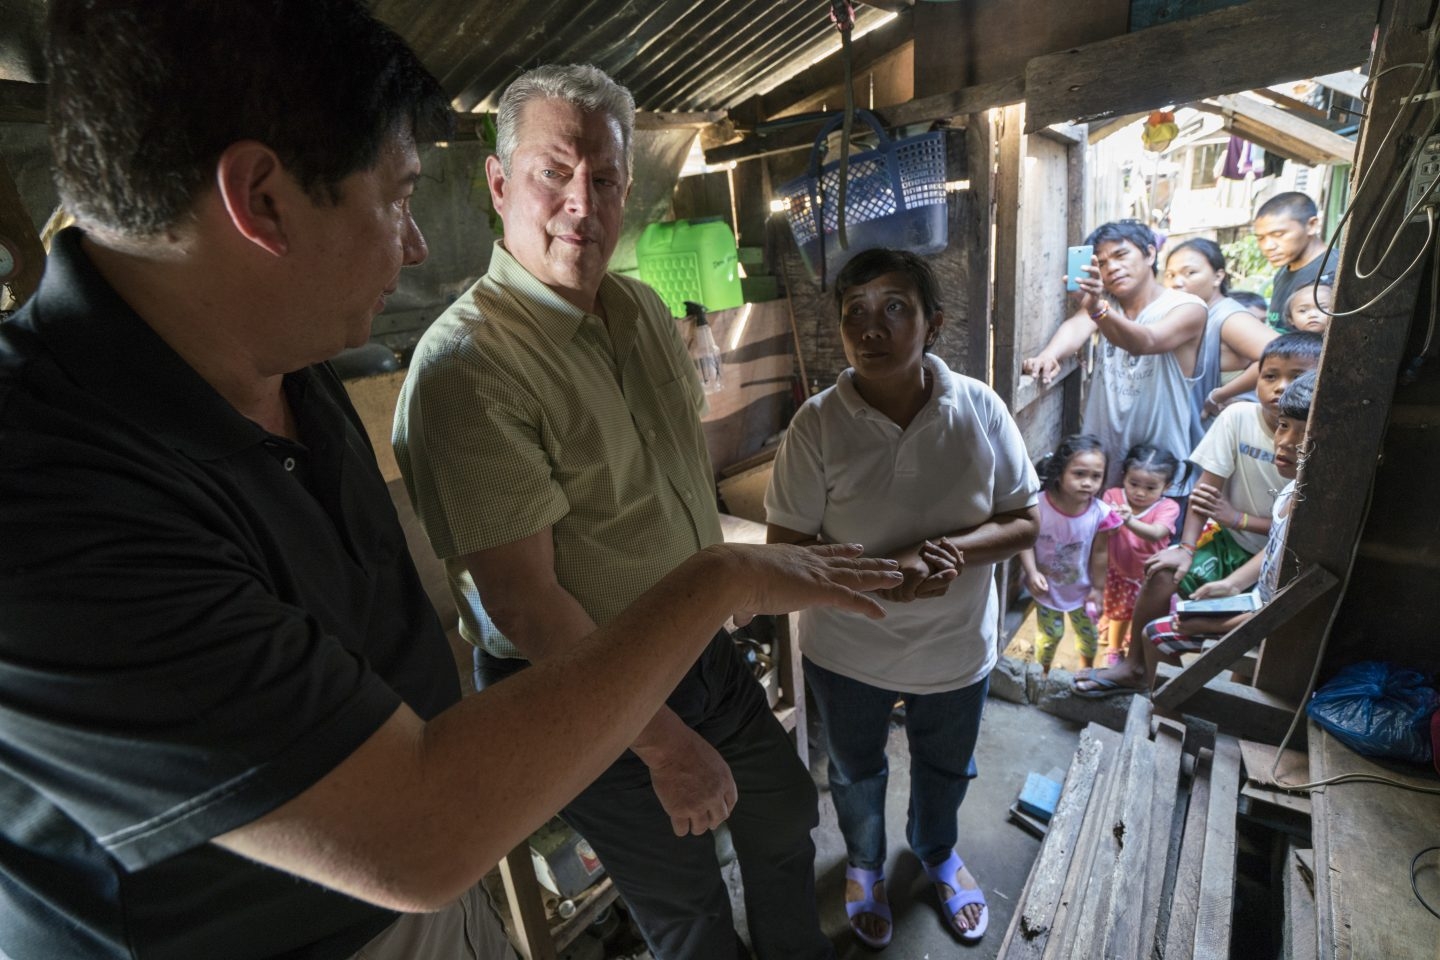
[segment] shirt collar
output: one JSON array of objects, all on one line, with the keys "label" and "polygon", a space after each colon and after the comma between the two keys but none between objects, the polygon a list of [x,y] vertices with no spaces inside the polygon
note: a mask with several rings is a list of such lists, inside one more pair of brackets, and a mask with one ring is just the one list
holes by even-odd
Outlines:
[{"label": "shirt collar", "polygon": [[[539,329],[558,342],[567,342],[573,338],[587,318],[597,316],[577,307],[531,274],[503,245],[503,239],[494,242],[486,277],[490,286],[510,294],[530,315]],[[634,326],[639,316],[639,301],[608,271],[601,281],[598,295],[607,312],[612,335],[617,328]]]},{"label": "shirt collar", "polygon": [[[50,348],[56,361],[78,384],[143,429],[195,459],[218,459],[265,440],[270,434],[240,413],[191,367],[106,282],[82,248],[83,231],[73,227],[57,233],[32,307],[36,330]],[[289,375],[302,385],[310,379],[308,370]]]},{"label": "shirt collar", "polygon": [[[947,365],[933,354],[927,353],[922,358],[934,386],[929,400],[921,410],[922,414],[932,407],[946,406],[957,407],[959,402],[959,394]],[[836,391],[847,412],[853,417],[872,414],[880,416],[860,395],[853,382],[854,368],[846,368],[837,378]]]}]

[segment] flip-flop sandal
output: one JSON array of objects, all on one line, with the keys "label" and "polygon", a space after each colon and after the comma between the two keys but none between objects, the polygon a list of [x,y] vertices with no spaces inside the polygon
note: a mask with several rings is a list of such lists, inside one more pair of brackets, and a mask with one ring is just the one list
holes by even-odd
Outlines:
[{"label": "flip-flop sandal", "polygon": [[[1077,676],[1073,691],[1075,696],[1087,699],[1101,699],[1119,695],[1136,694],[1145,694],[1140,688],[1121,684],[1093,673],[1083,677]],[[1078,684],[1082,681],[1095,685],[1090,689],[1081,689]]]},{"label": "flip-flop sandal", "polygon": [[[964,868],[964,861],[952,850],[946,861],[936,866],[923,864],[926,875],[937,887],[943,884],[956,893],[944,901],[943,907],[947,924],[962,941],[970,943],[978,942],[987,930],[989,917],[988,906],[982,890],[963,887],[957,875]],[[980,904],[981,910],[977,925],[971,930],[963,930],[955,920],[956,915],[965,907],[974,904]]]},{"label": "flip-flop sandal", "polygon": [[[846,879],[854,882],[865,891],[865,898],[857,901],[846,901],[845,907],[852,931],[861,942],[873,949],[882,949],[890,943],[893,935],[893,922],[890,904],[873,899],[875,884],[884,884],[883,870],[869,870],[847,865]],[[886,922],[886,931],[881,937],[873,937],[866,934],[857,919],[862,914],[871,914]]]}]

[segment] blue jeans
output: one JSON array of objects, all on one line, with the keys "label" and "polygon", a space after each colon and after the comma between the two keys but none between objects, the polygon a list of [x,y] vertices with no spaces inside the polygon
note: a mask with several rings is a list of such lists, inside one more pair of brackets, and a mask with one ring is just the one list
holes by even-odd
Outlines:
[{"label": "blue jeans", "polygon": [[829,782],[850,865],[865,869],[882,870],[886,857],[884,804],[888,779],[888,763],[885,751],[889,718],[898,697],[906,706],[905,723],[911,759],[911,787],[906,834],[911,849],[928,865],[943,863],[957,842],[957,812],[977,771],[973,756],[988,688],[988,676],[970,686],[948,692],[928,694],[901,694],[842,676],[805,659],[803,666],[822,725],[829,758]]}]

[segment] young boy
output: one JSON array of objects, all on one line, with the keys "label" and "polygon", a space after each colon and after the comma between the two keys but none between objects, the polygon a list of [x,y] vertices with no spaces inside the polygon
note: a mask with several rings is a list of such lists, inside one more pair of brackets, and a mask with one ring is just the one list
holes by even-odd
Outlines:
[{"label": "young boy", "polygon": [[[1276,493],[1284,484],[1273,453],[1282,395],[1297,378],[1317,367],[1324,338],[1315,333],[1293,332],[1272,340],[1262,353],[1256,403],[1236,402],[1223,410],[1189,458],[1202,471],[1190,498],[1181,541],[1151,558],[1146,565],[1147,578],[1136,601],[1131,636],[1135,636],[1154,619],[1164,616],[1174,595],[1184,598],[1198,597],[1202,586],[1229,578],[1266,547]],[[1077,678],[1077,696],[1099,697],[1141,689],[1153,675],[1153,663],[1146,664],[1142,644],[1132,643],[1125,662]]]},{"label": "young boy", "polygon": [[1333,285],[1338,257],[1333,251],[1327,256],[1316,205],[1309,196],[1298,192],[1280,193],[1263,204],[1256,212],[1253,229],[1262,253],[1277,272],[1274,278],[1267,319],[1272,327],[1282,332],[1287,329],[1284,312],[1290,295],[1301,287],[1311,285],[1319,274],[1322,283]]},{"label": "young boy", "polygon": [[[1226,578],[1202,586],[1191,596],[1195,599],[1235,596],[1252,585],[1261,605],[1268,604],[1277,592],[1283,545],[1290,516],[1299,464],[1299,449],[1304,439],[1316,376],[1313,370],[1297,378],[1284,393],[1279,402],[1279,415],[1274,436],[1274,463],[1281,477],[1288,481],[1276,499],[1264,550]],[[1172,659],[1182,653],[1199,651],[1207,638],[1223,636],[1252,617],[1253,612],[1227,615],[1175,615],[1150,622],[1144,633],[1158,654]]]}]

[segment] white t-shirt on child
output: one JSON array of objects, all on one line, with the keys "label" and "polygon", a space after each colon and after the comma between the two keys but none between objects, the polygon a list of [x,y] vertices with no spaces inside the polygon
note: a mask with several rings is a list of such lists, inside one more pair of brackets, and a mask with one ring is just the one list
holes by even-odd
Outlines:
[{"label": "white t-shirt on child", "polygon": [[[1239,401],[1223,409],[1188,459],[1203,470],[1228,478],[1223,490],[1232,507],[1253,517],[1269,517],[1279,491],[1286,483],[1274,466],[1274,431],[1265,422],[1260,403]],[[1253,555],[1265,547],[1266,534],[1250,530],[1229,529],[1229,533],[1240,546]]]},{"label": "white t-shirt on child", "polygon": [[[1018,428],[998,396],[986,384],[954,373],[932,355],[924,360],[935,385],[930,399],[905,430],[864,402],[853,385],[850,369],[841,374],[836,385],[809,399],[795,415],[777,455],[765,502],[768,522],[807,534],[818,533],[825,542],[863,543],[867,555],[879,556],[932,537],[976,526],[994,515],[1035,505],[1039,484]],[[803,653],[823,668],[884,689],[913,693],[945,692],[971,685],[987,675],[996,662],[997,601],[992,564],[967,564],[944,596],[902,603],[880,600],[888,615],[881,621],[829,607],[800,612],[800,642]]]}]

